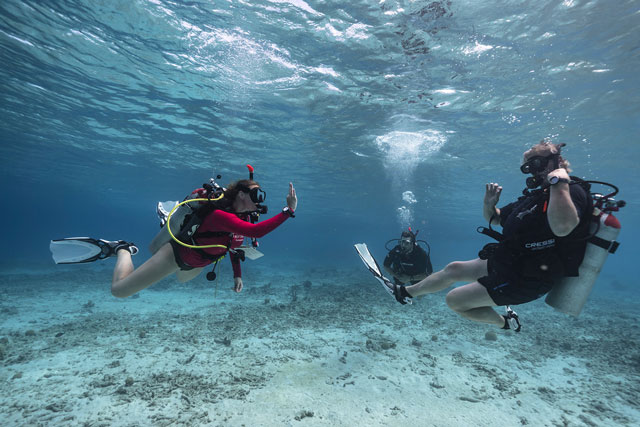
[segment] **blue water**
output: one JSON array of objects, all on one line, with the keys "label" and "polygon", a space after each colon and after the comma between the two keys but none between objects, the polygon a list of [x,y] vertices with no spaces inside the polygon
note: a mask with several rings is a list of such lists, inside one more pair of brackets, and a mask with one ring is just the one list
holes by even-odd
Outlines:
[{"label": "blue water", "polygon": [[224,183],[246,176],[245,163],[253,164],[273,212],[283,206],[288,181],[295,183],[300,200],[298,217],[262,241],[273,261],[284,258],[299,264],[356,264],[351,243],[367,240],[374,249],[410,224],[431,242],[436,267],[452,259],[471,259],[485,240],[473,231],[483,222],[480,211],[485,182],[495,181],[504,185],[503,202],[516,198],[524,185],[518,168],[523,150],[546,136],[567,143],[565,153],[578,176],[614,182],[629,205],[619,214],[623,227],[621,251],[609,260],[604,274],[629,283],[637,276],[632,266],[638,238],[638,177],[640,114],[638,25],[640,18],[638,1],[543,1],[524,5],[517,0],[485,5],[470,1],[414,2],[306,2],[302,1],[208,2],[117,1],[101,2],[9,0],[0,4],[1,176],[5,230],[0,255],[4,266],[48,264],[47,240],[76,234],[133,241],[145,247],[158,228],[152,211],[157,200],[179,199],[218,172]]},{"label": "blue water", "polygon": [[288,181],[295,183],[300,200],[298,217],[264,240],[264,247],[275,260],[284,256],[300,263],[353,264],[352,242],[367,240],[375,248],[410,224],[432,243],[436,266],[453,259],[470,259],[484,242],[473,230],[482,223],[481,202],[486,181],[503,183],[505,203],[519,194],[524,185],[518,168],[523,150],[546,136],[568,144],[565,153],[578,176],[614,182],[629,206],[619,215],[624,227],[621,252],[610,259],[605,272],[628,282],[636,277],[630,262],[638,235],[638,175],[640,115],[638,26],[640,18],[638,1],[547,1],[524,5],[517,0],[484,5],[473,2],[306,2],[302,1],[208,2],[117,1],[103,2],[7,1],[0,4],[1,178],[5,231],[0,255],[5,266],[48,262],[47,240],[77,234],[132,240],[145,247],[157,228],[152,210],[157,200],[180,199],[215,173],[223,174],[223,183],[246,177],[245,163],[252,164],[274,211],[283,205]]}]

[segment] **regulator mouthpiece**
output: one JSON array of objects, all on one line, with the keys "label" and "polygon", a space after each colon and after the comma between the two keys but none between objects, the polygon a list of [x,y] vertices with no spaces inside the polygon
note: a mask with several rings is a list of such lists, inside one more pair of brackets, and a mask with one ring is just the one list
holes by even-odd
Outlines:
[{"label": "regulator mouthpiece", "polygon": [[526,180],[526,184],[527,188],[532,189],[534,189],[542,185],[542,184],[544,180],[542,177],[538,176],[531,176],[533,177],[528,177]]}]

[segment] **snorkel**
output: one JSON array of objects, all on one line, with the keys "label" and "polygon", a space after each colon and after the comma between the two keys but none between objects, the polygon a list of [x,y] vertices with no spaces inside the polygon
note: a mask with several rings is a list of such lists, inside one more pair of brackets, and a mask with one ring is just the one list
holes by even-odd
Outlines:
[{"label": "snorkel", "polygon": [[402,252],[407,254],[412,252],[416,244],[416,240],[417,232],[414,234],[409,226],[408,231],[403,231],[400,239],[399,240],[399,244]]},{"label": "snorkel", "polygon": [[[257,207],[256,211],[250,213],[252,219],[252,223],[254,222],[253,219],[255,217],[259,217],[260,214],[266,214],[268,210],[267,206],[261,204],[266,198],[266,192],[258,188],[256,188],[254,192],[253,189],[250,193],[251,200],[255,203]],[[253,181],[254,177],[254,167],[249,164],[246,165],[249,171],[249,180]]]}]

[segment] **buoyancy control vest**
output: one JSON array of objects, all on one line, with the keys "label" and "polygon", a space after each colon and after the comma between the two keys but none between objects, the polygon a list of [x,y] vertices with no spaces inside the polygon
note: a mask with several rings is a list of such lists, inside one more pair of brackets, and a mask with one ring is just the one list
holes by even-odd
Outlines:
[{"label": "buoyancy control vest", "polygon": [[[205,245],[200,239],[223,237],[227,237],[223,245],[229,248],[233,237],[233,233],[221,231],[201,231],[200,227],[207,217],[216,210],[223,208],[220,201],[210,200],[186,204],[189,211],[185,214],[176,237],[180,241],[194,246]],[[204,249],[196,247],[191,249],[197,252],[201,257],[215,261],[224,256],[220,254],[216,255],[208,253]],[[186,199],[207,198],[207,190],[204,188],[195,189]]]},{"label": "buoyancy control vest", "polygon": [[[229,211],[230,207],[229,202],[220,197],[224,191],[212,178],[209,184],[205,183],[202,188],[198,188],[185,197],[182,202],[171,201],[158,204],[173,212],[167,217],[163,214],[165,221],[161,222],[161,230],[152,241],[149,247],[150,251],[155,254],[163,245],[173,240],[178,240],[191,249],[198,252],[203,258],[215,261],[221,257],[220,255],[212,255],[203,250],[209,247],[224,247],[229,248],[234,237],[233,233],[222,231],[201,231],[200,227],[206,218],[217,209]],[[266,213],[266,206],[258,205],[259,210],[254,212],[248,212],[243,220],[253,223],[258,222],[260,213]],[[217,242],[213,245],[203,244],[202,239],[213,238],[225,237],[224,241]],[[258,247],[257,239],[252,238],[252,247]],[[245,260],[242,251],[237,251],[240,260]]]},{"label": "buoyancy control vest", "polygon": [[520,276],[529,280],[551,281],[561,277],[576,276],[584,255],[593,205],[589,192],[590,188],[588,183],[578,178],[574,178],[570,186],[571,195],[579,210],[580,222],[568,236],[558,237],[551,230],[546,216],[549,200],[549,189],[526,190],[523,195],[514,202],[501,209],[501,222],[503,233],[481,227],[479,231],[496,239],[500,243],[487,245],[479,254],[480,258],[487,259],[489,250],[493,256],[500,257],[502,262],[507,262],[514,266]]},{"label": "buoyancy control vest", "polygon": [[[617,195],[618,189],[615,185],[598,181],[585,181],[576,177],[571,177],[573,184],[581,185],[588,195],[587,213],[570,236],[576,234],[575,238],[569,241],[569,248],[565,248],[565,259],[567,255],[567,249],[572,250],[569,254],[575,258],[567,260],[570,265],[580,260],[578,274],[574,276],[568,276],[555,281],[552,289],[546,297],[545,302],[557,310],[578,317],[592,290],[609,253],[615,253],[620,244],[615,240],[618,236],[621,228],[619,220],[612,214],[627,204],[622,200],[615,200],[613,196]],[[481,250],[479,255],[481,259],[487,259],[500,245],[505,238],[502,234],[492,229],[489,224],[489,228],[479,227],[478,232],[489,236],[499,241],[500,243],[490,243]],[[591,184],[598,184],[611,187],[614,191],[606,195],[591,193]]]}]

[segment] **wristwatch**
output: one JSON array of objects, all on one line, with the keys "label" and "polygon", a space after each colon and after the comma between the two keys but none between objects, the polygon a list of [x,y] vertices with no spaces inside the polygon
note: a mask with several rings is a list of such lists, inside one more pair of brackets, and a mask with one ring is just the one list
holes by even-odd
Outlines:
[{"label": "wristwatch", "polygon": [[287,206],[282,209],[282,212],[289,215],[291,218],[295,217],[294,211],[293,211]]},{"label": "wristwatch", "polygon": [[569,184],[570,182],[570,180],[565,178],[561,178],[557,176],[552,176],[549,180],[550,185],[555,185],[559,183],[565,183]]}]

